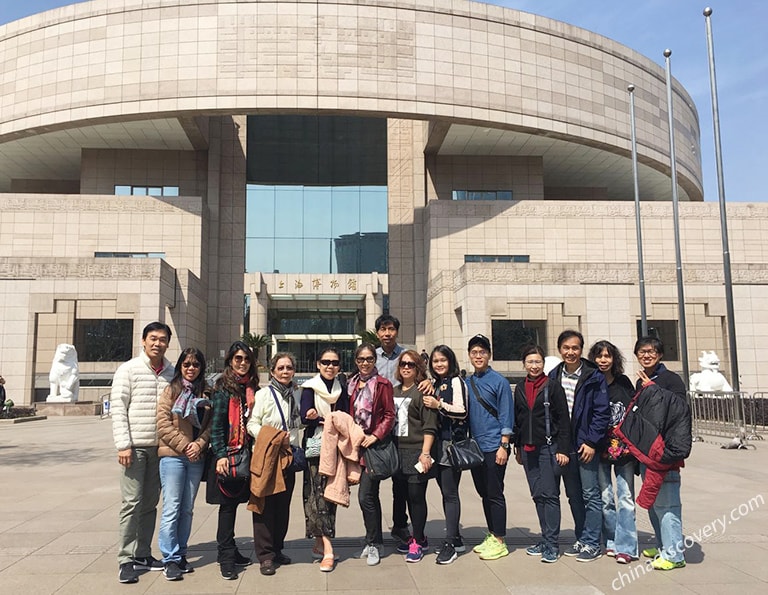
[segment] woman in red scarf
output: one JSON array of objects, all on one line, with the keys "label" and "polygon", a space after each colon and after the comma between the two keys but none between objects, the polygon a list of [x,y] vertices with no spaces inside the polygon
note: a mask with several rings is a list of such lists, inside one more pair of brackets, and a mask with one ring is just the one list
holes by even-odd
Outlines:
[{"label": "woman in red scarf", "polygon": [[[225,360],[225,370],[216,383],[213,396],[213,419],[211,427],[211,445],[216,466],[216,481],[219,510],[217,535],[218,557],[222,577],[226,580],[235,580],[238,576],[236,567],[251,564],[251,559],[242,555],[237,549],[234,537],[236,510],[239,503],[248,501],[249,485],[248,477],[229,479],[229,461],[228,457],[246,449],[250,452],[252,445],[246,427],[253,408],[255,391],[259,388],[253,354],[248,346],[241,341],[236,341],[228,350]],[[209,502],[212,489],[209,485]]]},{"label": "woman in red scarf", "polygon": [[559,497],[558,468],[567,465],[569,461],[568,453],[570,444],[570,424],[565,393],[559,383],[550,383],[544,372],[544,352],[540,346],[533,345],[522,349],[522,361],[527,375],[524,382],[516,384],[514,395],[514,430],[512,439],[518,464],[523,464],[539,520],[542,536],[540,543],[525,549],[528,555],[541,557],[541,561],[548,563],[556,562],[559,554],[558,545],[561,518]]}]

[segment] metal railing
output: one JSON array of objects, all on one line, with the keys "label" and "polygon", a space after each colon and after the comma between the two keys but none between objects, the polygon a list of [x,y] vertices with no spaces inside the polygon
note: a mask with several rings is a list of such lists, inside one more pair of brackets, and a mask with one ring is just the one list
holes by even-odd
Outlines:
[{"label": "metal railing", "polygon": [[711,438],[731,439],[727,447],[738,448],[746,448],[746,442],[755,432],[748,433],[747,419],[745,415],[745,404],[751,403],[751,399],[748,393],[742,392],[726,392],[688,391],[688,397],[691,408],[693,437],[696,442]]},{"label": "metal railing", "polygon": [[101,405],[100,419],[103,419],[111,416],[111,404],[110,399],[111,393],[104,393],[99,398]]},{"label": "metal railing", "polygon": [[763,434],[768,433],[768,393],[764,392],[754,392],[744,402],[744,411],[747,430],[748,434],[746,439],[760,440],[764,440]]}]

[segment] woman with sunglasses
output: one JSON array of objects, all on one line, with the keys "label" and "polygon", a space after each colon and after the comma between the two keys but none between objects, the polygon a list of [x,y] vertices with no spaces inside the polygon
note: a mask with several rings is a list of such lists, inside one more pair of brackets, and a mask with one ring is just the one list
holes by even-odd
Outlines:
[{"label": "woman with sunglasses", "polygon": [[[282,444],[282,448],[300,447],[300,435],[301,425],[296,398],[297,387],[293,381],[296,369],[296,360],[292,353],[277,352],[270,361],[270,384],[256,393],[253,413],[247,425],[248,432],[257,440],[254,457],[258,456],[258,437],[262,427],[269,426],[287,432]],[[274,575],[277,567],[290,564],[292,560],[282,552],[289,523],[290,503],[295,483],[295,471],[288,467],[283,473],[286,490],[266,496],[260,513],[253,512],[254,547],[260,564],[260,574],[267,576]]]},{"label": "woman with sunglasses", "polygon": [[398,551],[406,554],[406,562],[416,563],[421,561],[429,546],[425,532],[427,517],[427,507],[426,494],[428,479],[433,476],[433,460],[432,453],[438,426],[438,418],[437,411],[426,407],[418,385],[427,378],[425,362],[415,350],[407,350],[400,354],[395,374],[399,384],[394,390],[395,416],[394,436],[397,443],[401,469],[392,478],[393,483],[400,486],[398,492],[406,494],[406,500],[413,529],[413,536],[408,539],[406,552],[402,552],[398,545]]},{"label": "woman with sunglasses", "polygon": [[327,478],[319,474],[319,450],[325,418],[334,410],[349,411],[349,400],[345,384],[340,383],[338,376],[340,369],[340,354],[333,348],[328,348],[321,352],[316,364],[319,373],[302,385],[300,408],[301,421],[305,426],[305,446],[309,470],[304,472],[303,495],[306,531],[307,538],[313,538],[315,542],[312,551],[313,557],[320,560],[320,571],[329,572],[334,569],[335,557],[331,540],[335,536],[336,504],[325,499],[324,494]]},{"label": "woman with sunglasses", "polygon": [[[368,448],[378,441],[389,439],[394,423],[395,415],[392,384],[385,378],[379,375],[375,364],[376,360],[375,348],[371,344],[363,343],[355,350],[355,362],[359,371],[350,378],[347,386],[350,400],[349,412],[356,424],[363,429],[365,436],[361,447]],[[366,530],[365,545],[360,557],[366,559],[369,567],[380,563],[380,550],[383,544],[382,525],[382,512],[379,494],[380,480],[372,478],[369,474],[364,472],[361,477],[358,497]]]},{"label": "woman with sunglasses", "polygon": [[469,431],[467,417],[468,407],[466,386],[462,378],[455,353],[446,345],[438,345],[433,349],[429,358],[429,367],[433,381],[428,391],[433,395],[424,397],[424,405],[435,410],[439,413],[438,430],[437,480],[441,491],[446,527],[446,538],[437,552],[436,564],[448,565],[457,560],[458,554],[467,551],[459,531],[460,525],[461,505],[459,497],[459,487],[462,471],[452,466],[447,454],[447,447],[453,441],[460,441],[467,438]]},{"label": "woman with sunglasses", "polygon": [[162,512],[158,538],[160,550],[163,556],[164,576],[169,581],[180,580],[183,573],[193,572],[186,558],[189,537],[191,533],[194,503],[204,469],[204,460],[210,437],[211,407],[208,388],[203,374],[205,359],[201,351],[195,348],[186,348],[181,354],[176,364],[175,374],[171,382],[161,395],[157,408],[158,455],[160,459],[159,467],[163,498]]},{"label": "woman with sunglasses", "polygon": [[[229,480],[229,457],[244,449],[251,449],[251,440],[245,428],[253,409],[258,382],[251,349],[241,341],[236,341],[230,347],[225,358],[225,369],[222,375],[216,382],[213,395],[213,419],[211,427],[211,441],[217,480],[208,483],[208,501],[212,502],[211,495],[215,494],[219,507],[217,536],[218,560],[222,577],[226,580],[235,580],[238,576],[236,567],[251,565],[251,559],[244,556],[237,550],[234,533],[237,505],[248,500],[250,490],[247,478]],[[212,488],[212,482],[218,489]]]}]

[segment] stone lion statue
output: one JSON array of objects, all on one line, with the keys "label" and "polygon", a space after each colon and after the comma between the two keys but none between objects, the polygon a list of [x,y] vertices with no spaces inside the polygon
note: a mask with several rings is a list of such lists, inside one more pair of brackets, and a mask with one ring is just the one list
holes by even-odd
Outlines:
[{"label": "stone lion statue", "polygon": [[690,380],[690,391],[710,392],[721,391],[727,392],[733,390],[727,380],[719,370],[720,360],[714,351],[703,351],[699,361],[701,371],[691,375]]},{"label": "stone lion statue", "polygon": [[45,401],[50,402],[58,402],[69,403],[78,401],[79,389],[79,371],[76,348],[70,344],[59,344],[56,349],[49,375],[50,389],[50,393]]}]

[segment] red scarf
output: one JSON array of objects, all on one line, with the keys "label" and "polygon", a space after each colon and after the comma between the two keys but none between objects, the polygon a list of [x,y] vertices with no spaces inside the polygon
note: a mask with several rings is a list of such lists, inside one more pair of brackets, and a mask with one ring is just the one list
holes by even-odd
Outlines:
[{"label": "red scarf", "polygon": [[246,428],[246,419],[250,416],[255,400],[255,392],[250,384],[251,376],[247,375],[240,377],[236,375],[235,378],[237,383],[241,385],[245,385],[245,393],[246,409],[244,412],[242,407],[243,403],[239,395],[232,394],[229,401],[228,414],[229,429],[228,446],[228,451],[236,451],[241,449],[246,443],[247,439]]},{"label": "red scarf", "polygon": [[[533,379],[526,377],[524,385],[525,393],[526,398],[529,410],[531,411],[530,415],[532,415],[536,396],[542,386],[546,383],[547,377],[544,373]],[[536,447],[534,445],[526,444],[523,449],[527,452],[534,451]]]}]

